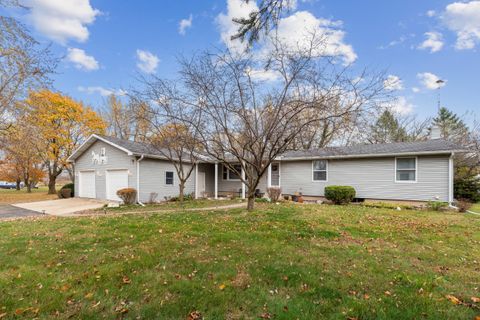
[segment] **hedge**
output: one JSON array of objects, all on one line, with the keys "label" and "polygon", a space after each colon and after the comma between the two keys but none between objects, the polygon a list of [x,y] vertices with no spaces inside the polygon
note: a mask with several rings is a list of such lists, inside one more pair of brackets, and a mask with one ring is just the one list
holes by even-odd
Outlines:
[{"label": "hedge", "polygon": [[349,203],[355,198],[356,192],[354,188],[350,186],[327,186],[324,193],[325,197],[329,200],[336,204],[344,204]]}]

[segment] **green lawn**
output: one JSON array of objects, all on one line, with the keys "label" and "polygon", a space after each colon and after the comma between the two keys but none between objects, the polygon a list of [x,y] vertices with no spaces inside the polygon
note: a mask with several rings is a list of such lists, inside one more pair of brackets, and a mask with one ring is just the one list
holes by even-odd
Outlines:
[{"label": "green lawn", "polygon": [[[471,298],[480,297],[480,217],[473,215],[366,208],[358,206],[284,205],[257,204],[257,211],[249,213],[242,209],[233,209],[227,212],[187,212],[70,218],[45,218],[0,223],[0,318],[80,319],[117,318],[140,319],[186,319],[191,312],[198,311],[206,319],[473,319],[480,314],[479,303],[474,303]],[[462,303],[453,303],[457,297]]]},{"label": "green lawn", "polygon": [[0,189],[0,204],[10,204],[14,203],[31,202],[47,200],[56,199],[59,197],[56,195],[51,195],[47,194],[49,188],[42,186],[37,189],[32,189],[32,193],[27,193],[26,187],[20,190],[10,189]]},{"label": "green lawn", "polygon": [[[237,204],[245,203],[245,200],[237,199],[212,200],[208,199],[197,199],[193,200],[186,200],[182,203],[178,202],[163,202],[156,204],[147,204],[144,206],[136,205],[122,205],[118,207],[107,208],[107,211],[112,213],[121,212],[150,212],[155,211],[187,209],[207,208],[211,208],[219,206],[227,206]],[[96,210],[103,212],[103,208]]]},{"label": "green lawn", "polygon": [[473,205],[470,210],[476,212],[476,213],[480,213],[480,203],[477,203]]}]

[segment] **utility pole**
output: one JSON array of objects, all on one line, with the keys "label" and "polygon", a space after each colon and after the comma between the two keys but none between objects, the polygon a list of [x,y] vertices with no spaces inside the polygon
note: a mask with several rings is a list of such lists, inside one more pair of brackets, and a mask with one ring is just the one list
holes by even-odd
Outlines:
[{"label": "utility pole", "polygon": [[446,82],[443,80],[439,79],[436,81],[437,87],[437,103],[438,111],[440,111],[441,105],[441,101],[440,90],[443,85]]}]

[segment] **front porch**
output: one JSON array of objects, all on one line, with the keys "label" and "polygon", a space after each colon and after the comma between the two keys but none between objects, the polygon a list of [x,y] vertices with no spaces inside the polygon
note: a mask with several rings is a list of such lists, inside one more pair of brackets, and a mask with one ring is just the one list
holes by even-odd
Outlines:
[{"label": "front porch", "polygon": [[[194,174],[195,180],[195,198],[209,198],[218,199],[224,197],[238,197],[244,199],[246,198],[247,188],[240,178],[245,178],[243,170],[241,173],[241,177],[227,167],[222,164],[218,163],[200,163],[196,165]],[[275,162],[269,166],[265,175],[261,177],[260,181],[256,189],[256,193],[261,196],[265,196],[269,187],[281,187],[281,163]],[[238,171],[242,169],[240,167]]]}]

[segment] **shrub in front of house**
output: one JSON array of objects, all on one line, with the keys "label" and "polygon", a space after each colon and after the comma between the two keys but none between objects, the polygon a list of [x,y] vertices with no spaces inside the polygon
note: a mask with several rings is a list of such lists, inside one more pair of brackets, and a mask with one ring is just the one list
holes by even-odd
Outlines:
[{"label": "shrub in front of house", "polygon": [[457,199],[463,199],[468,200],[475,203],[480,201],[480,180],[471,176],[470,178],[460,179],[455,180],[454,185],[454,197]]},{"label": "shrub in front of house", "polygon": [[281,188],[279,187],[269,187],[267,190],[268,195],[272,203],[273,202],[277,202],[279,199],[281,195]]},{"label": "shrub in front of house", "polygon": [[136,200],[137,193],[136,189],[132,188],[122,188],[124,189],[119,189],[116,193],[118,197],[122,199],[123,203],[127,205],[135,204]]},{"label": "shrub in front of house", "polygon": [[434,211],[439,211],[447,207],[448,206],[448,202],[438,201],[428,201],[427,206],[428,209]]},{"label": "shrub in front of house", "polygon": [[455,204],[458,209],[458,211],[462,213],[467,212],[472,206],[472,204],[469,200],[465,199],[458,199],[456,203]]},{"label": "shrub in front of house", "polygon": [[61,187],[61,188],[58,192],[58,197],[62,199],[63,198],[67,198],[74,197],[74,183],[68,183]]},{"label": "shrub in front of house", "polygon": [[326,198],[327,199],[331,201],[335,204],[345,204],[349,203],[355,198],[356,194],[356,192],[354,188],[350,186],[327,186],[326,188],[325,186],[324,194]]}]

